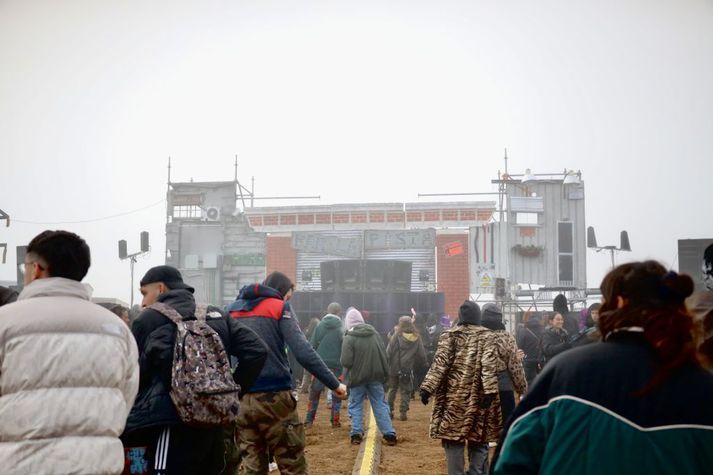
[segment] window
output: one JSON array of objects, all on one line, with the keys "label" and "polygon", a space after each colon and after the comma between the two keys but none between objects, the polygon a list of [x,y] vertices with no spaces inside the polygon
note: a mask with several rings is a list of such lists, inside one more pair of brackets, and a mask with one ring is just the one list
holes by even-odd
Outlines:
[{"label": "window", "polygon": [[571,285],[574,279],[573,270],[573,223],[569,222],[558,222],[558,273],[560,284],[565,282]]},{"label": "window", "polygon": [[525,225],[538,225],[538,214],[534,213],[518,212],[516,215],[516,224]]},{"label": "window", "polygon": [[202,218],[202,210],[199,206],[193,205],[181,205],[173,207],[173,218]]}]

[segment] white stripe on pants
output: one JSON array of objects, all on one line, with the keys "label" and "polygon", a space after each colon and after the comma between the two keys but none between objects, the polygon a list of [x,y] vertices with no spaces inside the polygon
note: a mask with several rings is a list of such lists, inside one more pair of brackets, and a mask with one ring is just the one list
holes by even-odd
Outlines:
[{"label": "white stripe on pants", "polygon": [[161,471],[165,471],[166,469],[168,450],[170,438],[170,427],[165,429],[161,433],[159,437],[156,449],[155,457],[154,470]]}]

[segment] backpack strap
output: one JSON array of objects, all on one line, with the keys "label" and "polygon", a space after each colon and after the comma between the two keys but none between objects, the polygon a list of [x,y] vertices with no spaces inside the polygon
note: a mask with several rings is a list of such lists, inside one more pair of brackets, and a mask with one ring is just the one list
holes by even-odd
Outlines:
[{"label": "backpack strap", "polygon": [[157,311],[168,318],[177,325],[183,324],[183,317],[173,308],[161,302],[156,302],[147,308]]},{"label": "backpack strap", "polygon": [[195,316],[198,321],[202,321],[205,322],[207,318],[207,310],[208,306],[205,304],[196,304]]}]

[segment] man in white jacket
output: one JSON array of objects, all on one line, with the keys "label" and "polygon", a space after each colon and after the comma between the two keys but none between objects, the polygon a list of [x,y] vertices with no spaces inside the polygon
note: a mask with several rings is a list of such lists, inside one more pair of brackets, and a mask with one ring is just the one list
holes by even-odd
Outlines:
[{"label": "man in white jacket", "polygon": [[90,251],[85,241],[75,234],[64,231],[44,231],[29,243],[25,260],[25,287],[16,302],[0,308],[0,471],[4,474],[120,474],[124,466],[124,451],[119,439],[138,388],[138,361],[136,344],[127,326],[114,313],[90,302],[90,289],[81,282],[90,267]]}]

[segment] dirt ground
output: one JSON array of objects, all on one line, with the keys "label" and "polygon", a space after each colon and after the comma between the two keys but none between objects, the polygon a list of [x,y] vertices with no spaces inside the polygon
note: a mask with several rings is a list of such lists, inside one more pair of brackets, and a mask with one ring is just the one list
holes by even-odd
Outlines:
[{"label": "dirt ground", "polygon": [[[417,399],[411,402],[411,409],[408,414],[409,420],[405,421],[393,420],[397,434],[398,444],[393,447],[382,445],[382,455],[379,470],[379,475],[409,475],[413,474],[436,475],[446,474],[444,453],[439,441],[428,438],[428,428],[431,406],[423,406]],[[306,453],[310,475],[320,475],[351,474],[359,448],[349,443],[349,419],[347,415],[346,400],[342,405],[341,417],[342,427],[332,428],[329,421],[329,411],[323,396],[313,427],[306,431]],[[307,404],[307,395],[300,394],[298,408],[301,418],[305,416]]]}]

